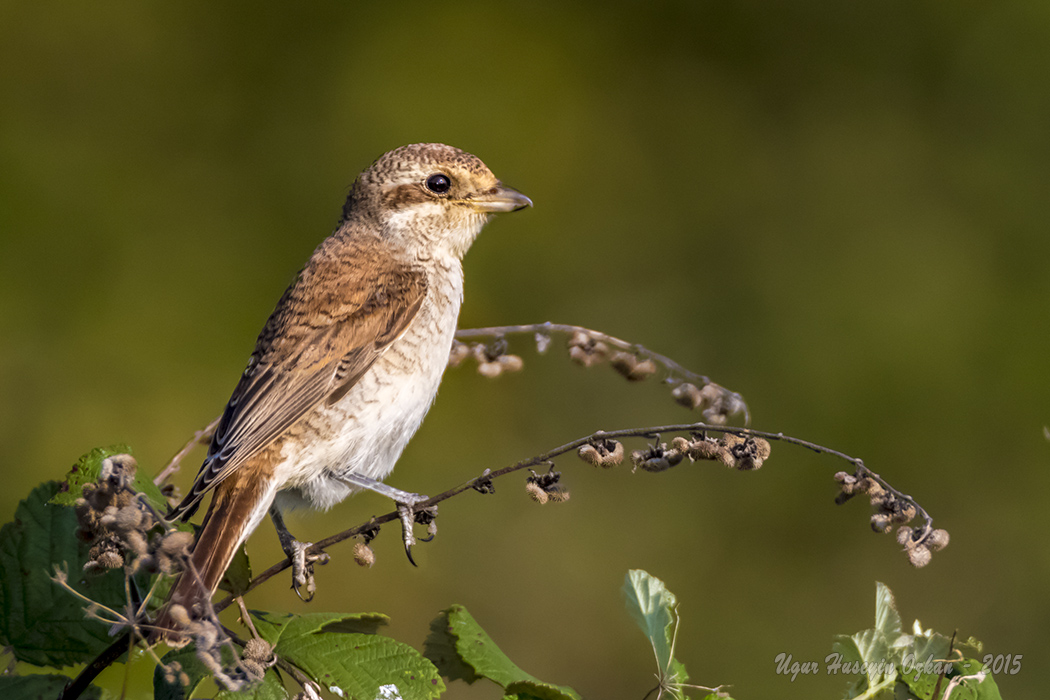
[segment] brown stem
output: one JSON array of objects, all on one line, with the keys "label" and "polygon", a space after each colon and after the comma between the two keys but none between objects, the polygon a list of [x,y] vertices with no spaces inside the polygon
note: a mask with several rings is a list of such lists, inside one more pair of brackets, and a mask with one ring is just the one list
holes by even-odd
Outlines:
[{"label": "brown stem", "polygon": [[[712,425],[704,423],[688,423],[605,431],[599,431],[564,444],[543,453],[497,470],[486,470],[479,475],[459,485],[415,505],[414,510],[419,511],[438,504],[487,481],[528,468],[547,464],[555,458],[597,440],[633,437],[654,438],[664,433],[690,433],[713,432],[737,435],[743,437],[758,437],[800,446],[821,454],[825,454],[844,460],[871,478],[879,482],[887,491],[914,504],[918,513],[926,522],[928,530],[933,519],[914,499],[892,487],[880,476],[865,467],[861,459],[852,457],[842,452],[805,440],[778,433],[774,433],[745,428]],[[319,553],[333,545],[359,535],[373,527],[398,519],[397,510],[375,517],[366,522],[318,541],[310,548],[309,553]],[[243,593],[247,593],[278,573],[290,567],[290,562],[286,559],[276,563],[253,578]],[[216,603],[215,608],[217,612],[227,608],[235,599],[231,595]]]},{"label": "brown stem", "polygon": [[222,416],[219,416],[214,419],[206,426],[195,433],[192,439],[185,444],[172,458],[164,468],[154,479],[154,483],[158,486],[162,484],[173,474],[178,470],[183,459],[198,445],[210,440]]}]

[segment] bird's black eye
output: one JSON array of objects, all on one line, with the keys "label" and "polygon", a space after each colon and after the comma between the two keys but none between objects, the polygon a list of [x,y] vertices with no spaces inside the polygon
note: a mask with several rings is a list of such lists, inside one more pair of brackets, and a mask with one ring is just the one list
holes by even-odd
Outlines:
[{"label": "bird's black eye", "polygon": [[436,194],[444,194],[448,192],[451,187],[451,182],[449,177],[441,173],[436,173],[429,176],[425,182],[427,189]]}]

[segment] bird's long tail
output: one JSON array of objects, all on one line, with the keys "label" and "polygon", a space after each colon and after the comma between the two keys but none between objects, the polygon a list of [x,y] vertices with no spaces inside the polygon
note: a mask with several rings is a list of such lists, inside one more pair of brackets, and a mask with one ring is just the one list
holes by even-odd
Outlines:
[{"label": "bird's long tail", "polygon": [[234,474],[218,486],[189,558],[189,567],[178,577],[169,594],[168,599],[154,623],[155,630],[151,636],[151,641],[181,642],[186,640],[179,632],[180,626],[172,614],[172,605],[182,606],[193,620],[200,617],[205,604],[213,595],[235,555],[238,548],[265,515],[273,499],[274,491],[266,481],[239,479]]}]

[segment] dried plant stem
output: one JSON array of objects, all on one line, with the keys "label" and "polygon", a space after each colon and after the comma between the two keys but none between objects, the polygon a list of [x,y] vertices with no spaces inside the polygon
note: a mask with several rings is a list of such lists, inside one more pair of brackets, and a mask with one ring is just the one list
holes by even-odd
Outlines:
[{"label": "dried plant stem", "polygon": [[[496,339],[514,335],[530,335],[537,339],[544,338],[549,340],[553,334],[572,335],[578,333],[584,334],[595,340],[640,357],[651,360],[665,369],[668,375],[663,380],[672,387],[685,382],[701,385],[717,385],[706,376],[698,374],[684,367],[669,357],[653,351],[640,344],[634,343],[591,329],[575,325],[546,322],[545,323],[483,327],[456,330],[455,339],[462,342],[475,341],[487,338]],[[722,388],[728,394],[737,399],[744,412],[745,424],[750,424],[750,417],[746,404],[740,395]]]},{"label": "dried plant stem", "polygon": [[[417,504],[414,509],[418,512],[500,477],[529,468],[549,465],[556,458],[599,440],[635,437],[653,439],[667,433],[700,433],[713,432],[749,437],[757,437],[799,446],[846,461],[859,472],[878,482],[889,492],[915,505],[918,516],[924,518],[926,530],[930,528],[933,519],[913,498],[895,489],[880,476],[865,467],[862,460],[816,443],[786,435],[744,428],[713,425],[703,423],[687,423],[595,432],[516,463],[496,470],[485,469],[480,475]],[[308,551],[312,554],[320,553],[333,545],[359,535],[375,527],[398,519],[397,510],[375,517],[364,523],[318,541]],[[244,593],[249,592],[273,576],[290,567],[290,562],[285,558],[253,577]],[[235,601],[232,594],[214,605],[217,613]]]},{"label": "dried plant stem", "polygon": [[172,458],[164,468],[154,479],[154,483],[159,486],[163,484],[171,475],[178,471],[181,463],[190,452],[199,444],[206,444],[211,438],[222,416],[215,418],[206,426],[195,433],[192,439],[187,442]]}]

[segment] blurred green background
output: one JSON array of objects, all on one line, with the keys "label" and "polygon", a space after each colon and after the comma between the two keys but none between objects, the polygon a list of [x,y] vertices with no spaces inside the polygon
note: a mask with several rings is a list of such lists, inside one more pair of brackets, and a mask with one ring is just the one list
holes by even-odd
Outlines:
[{"label": "blurred green background", "polygon": [[[778,445],[759,474],[727,473],[708,464],[654,475],[596,471],[572,458],[562,462],[572,501],[540,509],[511,477],[490,497],[468,494],[443,505],[438,539],[417,549],[421,567],[409,567],[392,530],[376,541],[376,568],[359,570],[345,547],[319,574],[319,593],[308,609],[277,579],[251,597],[260,609],[384,611],[395,619],[389,633],[420,648],[432,615],[461,602],[524,669],[593,698],[641,698],[653,684],[652,652],[625,612],[619,587],[628,568],[644,568],[667,583],[682,601],[678,654],[700,684],[732,683],[736,697],[837,697],[851,678],[775,675],[775,655],[823,661],[834,636],[872,625],[876,579],[892,586],[904,619],[983,640],[989,653],[1023,655],[1021,674],[998,679],[1005,698],[1043,698],[1037,669],[1050,653],[1050,553],[1046,541],[1050,406],[1050,236],[1050,4],[899,2],[878,3],[297,3],[278,9],[253,3],[3,3],[0,7],[0,452],[3,520],[36,482],[61,476],[80,454],[97,445],[128,441],[145,469],[158,470],[194,431],[220,412],[271,308],[300,265],[333,227],[352,178],[383,151],[413,141],[443,141],[473,152],[537,206],[490,224],[467,257],[462,327],[551,320],[594,327],[662,351],[747,397],[756,427],[812,439],[857,456],[926,506],[953,541],[925,570],[912,569],[892,538],[870,533],[864,503],[834,507],[833,459]],[[488,382],[468,369],[450,370],[431,414],[390,481],[401,488],[430,493],[593,431],[690,420],[657,383],[629,386],[604,369],[581,370],[557,352],[541,358],[522,345],[525,372]],[[389,508],[364,495],[323,515],[290,520],[299,536],[313,540]],[[280,556],[266,523],[249,545],[259,570]],[[498,698],[497,688],[456,685],[448,697]],[[195,473],[196,456],[178,477],[184,488]]]}]

